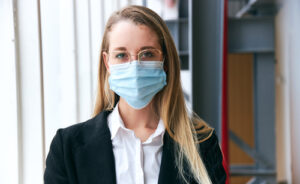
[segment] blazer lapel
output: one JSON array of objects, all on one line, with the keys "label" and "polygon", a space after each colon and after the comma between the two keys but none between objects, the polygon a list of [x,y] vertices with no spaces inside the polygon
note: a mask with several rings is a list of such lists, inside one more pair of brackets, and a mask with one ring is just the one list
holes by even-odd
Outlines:
[{"label": "blazer lapel", "polygon": [[178,177],[178,171],[175,165],[174,147],[174,143],[172,139],[169,135],[167,131],[166,131],[164,135],[164,141],[162,157],[159,175],[158,182],[158,184],[169,184],[180,183]]},{"label": "blazer lapel", "polygon": [[76,168],[78,168],[78,172],[77,172],[79,183],[94,184],[116,184],[116,178],[115,169],[114,156],[113,152],[110,132],[107,123],[107,117],[110,111],[106,111],[99,114],[91,124],[86,124],[85,127],[89,133],[87,141],[80,147],[76,151],[75,155],[77,159]]}]

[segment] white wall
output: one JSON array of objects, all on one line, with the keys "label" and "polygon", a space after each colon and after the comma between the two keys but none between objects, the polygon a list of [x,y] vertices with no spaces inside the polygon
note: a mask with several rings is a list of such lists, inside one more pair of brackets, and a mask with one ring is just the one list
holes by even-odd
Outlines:
[{"label": "white wall", "polygon": [[300,90],[300,37],[300,1],[296,0],[282,1],[283,5],[276,18],[276,57],[277,61],[276,68],[276,113],[277,161],[278,181],[286,181],[289,183],[300,183],[300,146],[299,142],[300,138],[300,110],[300,96],[299,98]]}]

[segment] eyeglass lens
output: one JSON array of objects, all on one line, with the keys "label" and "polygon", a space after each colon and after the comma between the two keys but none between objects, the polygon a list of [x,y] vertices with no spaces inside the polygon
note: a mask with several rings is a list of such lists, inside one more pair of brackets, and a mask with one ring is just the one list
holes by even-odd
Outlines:
[{"label": "eyeglass lens", "polygon": [[[161,61],[162,59],[162,53],[157,49],[147,49],[140,51],[137,56],[139,56],[136,58],[140,61]],[[130,53],[126,51],[114,51],[110,52],[110,61],[114,64],[120,64],[125,62],[129,62],[131,60]]]}]

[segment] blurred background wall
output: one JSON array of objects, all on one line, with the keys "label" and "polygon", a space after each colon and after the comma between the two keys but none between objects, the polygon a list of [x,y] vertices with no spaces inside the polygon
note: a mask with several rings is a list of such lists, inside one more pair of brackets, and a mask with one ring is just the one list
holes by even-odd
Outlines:
[{"label": "blurred background wall", "polygon": [[[300,82],[300,34],[300,0],[294,0],[175,0],[84,0],[54,0],[50,1],[40,0],[0,0],[0,87],[0,114],[1,119],[0,140],[1,151],[0,156],[0,183],[37,184],[42,183],[46,156],[49,150],[49,146],[56,130],[89,119],[92,113],[97,86],[97,70],[102,36],[105,23],[112,12],[130,4],[144,5],[156,11],[166,21],[177,47],[181,61],[181,76],[187,105],[217,130],[223,150],[228,148],[227,162],[230,173],[230,183],[300,183],[300,146],[299,141],[300,123]],[[226,85],[226,96],[221,92]],[[227,83],[223,84],[225,70]],[[228,140],[223,130],[229,134]],[[224,97],[227,101],[224,107]]]}]

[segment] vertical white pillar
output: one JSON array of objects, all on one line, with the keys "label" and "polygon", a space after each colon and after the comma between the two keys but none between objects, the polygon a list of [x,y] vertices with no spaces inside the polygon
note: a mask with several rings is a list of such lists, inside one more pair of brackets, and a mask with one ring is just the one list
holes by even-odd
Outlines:
[{"label": "vertical white pillar", "polygon": [[18,118],[19,140],[19,161],[20,173],[19,175],[20,183],[25,184],[35,184],[42,183],[44,154],[43,131],[44,118],[43,109],[43,96],[42,91],[43,91],[41,49],[41,45],[39,25],[39,12],[38,1],[34,0],[22,1],[15,0],[14,3],[15,16],[16,48],[17,83],[18,101],[18,112],[19,120]]},{"label": "vertical white pillar", "polygon": [[41,0],[40,9],[41,7],[42,42],[43,62],[44,89],[45,113],[45,153],[48,154],[50,144],[55,133],[58,128],[62,128],[68,126],[77,122],[77,107],[76,74],[75,70],[76,66],[76,55],[74,29],[74,8],[73,0],[66,0],[62,1],[56,0],[49,1],[45,0]]},{"label": "vertical white pillar", "polygon": [[0,64],[0,84],[1,88],[0,93],[0,114],[1,119],[0,126],[0,144],[1,148],[0,157],[0,183],[18,183],[19,178],[18,175],[19,171],[18,170],[18,130],[17,123],[18,119],[17,106],[16,79],[15,56],[15,44],[14,27],[13,4],[13,0],[2,0],[0,3],[0,25],[2,25],[0,31],[0,53],[1,57]]},{"label": "vertical white pillar", "polygon": [[79,108],[79,115],[78,120],[83,121],[87,120],[91,116],[92,108],[92,54],[91,39],[90,35],[91,31],[91,27],[90,6],[89,1],[75,0],[75,33],[77,60],[77,83],[78,101],[77,105]]},{"label": "vertical white pillar", "polygon": [[105,26],[105,16],[104,18],[105,13],[104,0],[90,0],[89,2],[90,10],[89,15],[90,13],[90,21],[91,19],[90,28],[90,34],[91,54],[91,69],[92,77],[91,75],[92,87],[92,106],[93,108],[95,103],[96,97],[97,88],[98,74],[99,59],[101,52],[100,48],[101,46],[102,38]]},{"label": "vertical white pillar", "polygon": [[288,183],[300,183],[300,160],[299,156],[300,152],[300,146],[299,142],[300,138],[299,131],[300,133],[300,116],[299,112],[300,106],[300,87],[299,83],[300,77],[300,64],[299,60],[300,56],[300,37],[299,33],[300,27],[300,2],[297,0],[282,1],[283,5],[276,18],[276,57],[277,61],[276,72],[277,81],[276,86],[276,114],[277,158],[277,163],[278,181],[285,181]]},{"label": "vertical white pillar", "polygon": [[40,7],[41,9],[42,40],[43,46],[42,48],[43,56],[44,94],[45,108],[44,107],[45,121],[45,137],[46,147],[45,152],[47,155],[50,142],[54,135],[56,130],[60,123],[61,111],[60,105],[61,97],[60,93],[61,85],[60,55],[59,48],[59,29],[58,22],[59,18],[58,5],[58,0],[53,0],[51,1],[41,1]]},{"label": "vertical white pillar", "polygon": [[299,176],[300,170],[300,143],[299,145],[300,136],[299,131],[300,133],[300,95],[299,97],[300,91],[300,51],[299,53],[300,47],[300,37],[299,33],[300,29],[300,0],[290,0],[289,7],[290,11],[289,12],[290,16],[289,17],[290,23],[287,27],[287,31],[289,32],[289,46],[290,46],[288,51],[290,56],[289,64],[290,72],[289,71],[290,77],[290,106],[291,112],[290,110],[291,120],[291,130],[292,166],[292,183],[300,183],[300,174]]},{"label": "vertical white pillar", "polygon": [[290,127],[290,105],[289,96],[290,92],[289,71],[289,64],[288,66],[289,55],[288,50],[289,44],[287,31],[289,22],[287,21],[287,17],[288,11],[286,3],[278,13],[275,20],[276,24],[275,30],[276,34],[276,48],[275,52],[276,56],[276,93],[276,159],[277,177],[277,181],[281,182],[284,181],[288,181],[289,184],[291,183],[291,150]]}]

